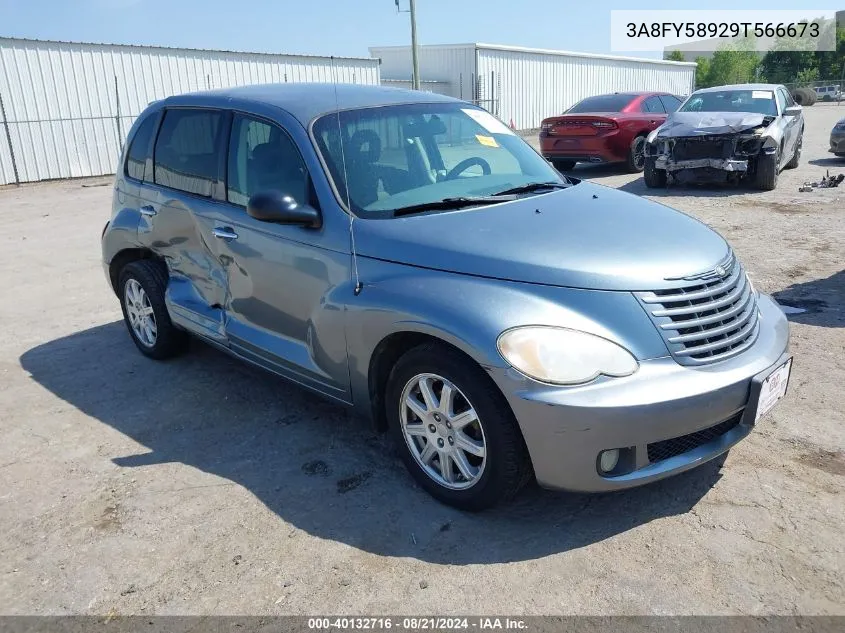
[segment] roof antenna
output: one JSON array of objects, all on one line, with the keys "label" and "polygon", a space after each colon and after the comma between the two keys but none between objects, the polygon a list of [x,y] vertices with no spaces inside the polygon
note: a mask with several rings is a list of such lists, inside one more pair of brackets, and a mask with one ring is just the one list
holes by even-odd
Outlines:
[{"label": "roof antenna", "polygon": [[363,287],[359,275],[354,234],[354,217],[352,212],[344,145],[344,136],[342,131],[337,84],[337,73],[334,56],[331,56],[331,63],[334,87],[334,92],[336,104],[336,116],[339,139],[341,151],[342,164],[345,187],[347,209],[349,217],[349,229],[351,249],[351,253],[355,283],[354,288],[354,295],[358,297]]}]

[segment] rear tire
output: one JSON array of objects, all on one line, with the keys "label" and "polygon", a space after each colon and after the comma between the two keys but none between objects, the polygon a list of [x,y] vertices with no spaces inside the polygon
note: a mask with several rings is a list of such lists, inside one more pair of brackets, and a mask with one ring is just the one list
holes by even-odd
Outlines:
[{"label": "rear tire", "polygon": [[778,180],[778,168],[780,156],[780,149],[775,154],[762,154],[757,158],[756,185],[759,190],[770,191],[776,188]]},{"label": "rear tire", "polygon": [[645,184],[649,188],[661,188],[666,186],[667,182],[667,171],[655,167],[656,158],[650,157],[646,157],[644,167],[644,171],[643,175]]},{"label": "rear tire", "polygon": [[[426,343],[410,350],[400,358],[392,369],[386,385],[385,404],[389,429],[407,469],[420,486],[439,501],[463,510],[478,511],[511,499],[532,476],[530,461],[521,432],[507,401],[487,374],[476,364],[452,348],[436,343]],[[447,382],[453,387],[451,405],[443,405],[444,410],[462,412],[445,415],[441,409],[423,404],[422,388],[417,389],[421,380],[429,381],[432,403],[436,398],[438,406],[443,396],[443,386]],[[477,446],[483,447],[483,458],[467,451],[458,456],[456,449],[465,443],[462,428]],[[474,412],[473,422],[459,427],[459,416],[465,416],[469,410]],[[405,404],[410,396],[425,410],[418,414]],[[446,469],[450,474],[451,484],[442,476],[441,455],[445,458]],[[466,478],[457,462],[463,459],[463,468],[470,467],[471,478]],[[432,451],[427,460],[423,457],[429,444]]]},{"label": "rear tire", "polygon": [[556,170],[562,172],[571,171],[576,166],[576,161],[556,159],[552,159],[552,163]]},{"label": "rear tire", "polygon": [[165,304],[165,295],[168,279],[167,271],[163,264],[152,260],[140,260],[128,264],[120,271],[118,288],[120,301],[125,323],[134,343],[145,356],[158,360],[162,360],[176,356],[185,351],[188,341],[188,335],[173,325]]},{"label": "rear tire", "polygon": [[645,155],[646,137],[641,135],[634,138],[630,145],[626,163],[628,171],[631,173],[638,173],[643,171],[645,166]]}]

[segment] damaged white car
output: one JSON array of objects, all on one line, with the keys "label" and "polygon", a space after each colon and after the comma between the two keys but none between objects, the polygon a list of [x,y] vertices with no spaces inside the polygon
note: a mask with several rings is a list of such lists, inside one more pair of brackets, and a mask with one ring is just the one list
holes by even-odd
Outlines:
[{"label": "damaged white car", "polygon": [[648,135],[645,150],[644,180],[648,187],[661,187],[672,181],[683,183],[710,182],[738,182],[744,179],[763,190],[775,190],[780,170],[797,167],[800,160],[804,125],[802,107],[796,104],[784,86],[772,84],[746,84],[709,88],[696,91],[659,127]]}]

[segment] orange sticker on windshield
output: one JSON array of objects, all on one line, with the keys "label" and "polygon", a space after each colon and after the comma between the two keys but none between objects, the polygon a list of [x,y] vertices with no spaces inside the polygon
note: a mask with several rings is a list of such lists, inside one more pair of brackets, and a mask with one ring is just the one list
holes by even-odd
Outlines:
[{"label": "orange sticker on windshield", "polygon": [[476,138],[480,144],[490,147],[500,147],[496,141],[493,137],[480,135],[476,135]]}]

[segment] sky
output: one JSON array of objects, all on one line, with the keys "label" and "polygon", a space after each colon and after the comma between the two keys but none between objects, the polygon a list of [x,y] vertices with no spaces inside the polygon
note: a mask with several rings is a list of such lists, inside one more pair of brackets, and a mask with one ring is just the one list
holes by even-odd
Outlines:
[{"label": "sky", "polygon": [[[407,45],[411,39],[408,13],[397,13],[394,0],[95,0],[0,0],[0,36],[87,42],[133,44],[246,51],[369,57],[368,46]],[[435,44],[479,42],[610,54],[610,9],[718,9],[738,8],[736,2],[673,0],[654,1],[642,5],[616,0],[597,2],[557,0],[416,0],[419,44]],[[741,9],[795,9],[795,0],[743,0]],[[660,51],[634,53],[639,57],[661,57]],[[832,9],[829,2],[811,6]],[[408,0],[399,0],[403,10],[408,8]]]}]

